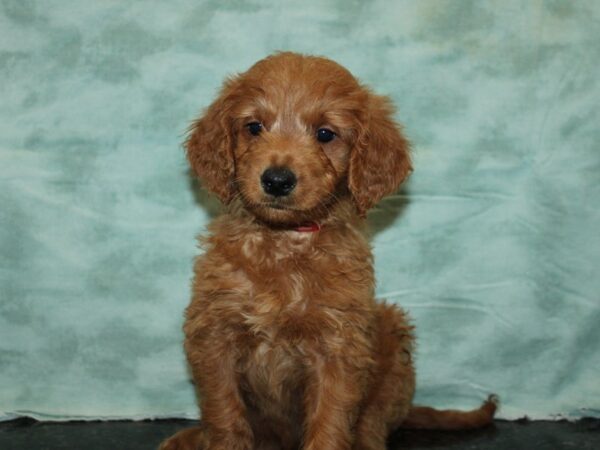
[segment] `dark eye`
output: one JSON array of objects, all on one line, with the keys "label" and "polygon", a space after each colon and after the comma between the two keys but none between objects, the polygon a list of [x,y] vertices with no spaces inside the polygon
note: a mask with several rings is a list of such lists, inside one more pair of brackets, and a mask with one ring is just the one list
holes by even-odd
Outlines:
[{"label": "dark eye", "polygon": [[325,128],[321,128],[317,130],[317,134],[316,136],[318,141],[321,142],[326,143],[332,141],[336,135],[332,130]]},{"label": "dark eye", "polygon": [[261,132],[263,128],[262,124],[259,122],[252,122],[246,125],[250,133],[254,136],[258,136]]}]

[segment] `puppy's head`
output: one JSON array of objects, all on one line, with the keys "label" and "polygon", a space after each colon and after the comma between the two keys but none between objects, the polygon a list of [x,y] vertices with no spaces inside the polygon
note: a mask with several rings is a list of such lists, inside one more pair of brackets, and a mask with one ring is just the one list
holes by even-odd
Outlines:
[{"label": "puppy's head", "polygon": [[359,84],[346,69],[327,59],[290,53],[279,53],[258,62],[246,72],[226,81],[219,96],[194,125],[186,144],[189,161],[206,186],[226,204],[238,195],[246,208],[262,220],[275,224],[293,224],[325,218],[334,203],[345,197],[352,197],[358,212],[362,215],[385,195],[394,192],[411,169],[407,142],[392,118],[393,108],[388,98],[375,95]]}]

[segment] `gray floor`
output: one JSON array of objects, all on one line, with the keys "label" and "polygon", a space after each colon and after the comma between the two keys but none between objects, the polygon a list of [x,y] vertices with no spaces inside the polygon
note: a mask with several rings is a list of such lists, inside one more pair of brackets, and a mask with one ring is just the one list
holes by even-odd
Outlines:
[{"label": "gray floor", "polygon": [[[563,449],[584,450],[600,450],[600,420],[585,419],[576,423],[560,422],[532,422],[522,421],[516,422],[496,421],[494,426],[470,432],[399,431],[393,437],[389,445],[389,449],[418,450],[424,449],[515,450],[559,450]],[[57,423],[36,422],[28,419],[21,419],[16,421],[0,423],[0,450],[147,450],[155,449],[162,440],[181,428],[191,426],[193,422],[176,420],[133,422],[79,422]]]}]

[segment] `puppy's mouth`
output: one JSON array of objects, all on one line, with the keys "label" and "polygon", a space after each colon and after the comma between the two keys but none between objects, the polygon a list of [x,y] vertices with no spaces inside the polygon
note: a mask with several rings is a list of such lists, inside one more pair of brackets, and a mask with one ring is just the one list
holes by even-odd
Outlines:
[{"label": "puppy's mouth", "polygon": [[269,202],[261,202],[257,205],[263,207],[281,211],[303,212],[305,211],[291,206],[287,204],[282,203],[278,201],[271,201]]},{"label": "puppy's mouth", "polygon": [[309,221],[318,221],[329,215],[332,206],[338,198],[334,192],[328,194],[313,204],[299,199],[294,195],[280,197],[262,194],[252,198],[252,194],[240,188],[240,197],[246,209],[263,222],[276,226],[299,224]]},{"label": "puppy's mouth", "polygon": [[253,201],[242,195],[246,208],[251,211],[259,218],[265,222],[279,226],[280,225],[300,223],[309,219],[315,212],[311,209],[305,209],[295,204],[292,199],[288,198],[284,199],[274,198],[264,198],[257,201]]}]

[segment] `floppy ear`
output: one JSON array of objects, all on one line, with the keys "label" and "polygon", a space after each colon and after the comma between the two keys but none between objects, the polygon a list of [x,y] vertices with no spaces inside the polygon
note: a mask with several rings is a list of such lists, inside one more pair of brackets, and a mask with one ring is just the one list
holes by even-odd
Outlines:
[{"label": "floppy ear", "polygon": [[234,166],[233,149],[235,142],[231,112],[234,102],[234,95],[236,80],[232,79],[225,82],[219,96],[207,109],[202,116],[192,125],[188,138],[185,143],[188,161],[195,172],[201,179],[205,187],[217,195],[222,202],[228,204],[234,195]]},{"label": "floppy ear", "polygon": [[381,198],[396,191],[401,183],[412,170],[409,152],[409,143],[402,134],[399,125],[394,122],[393,117],[394,109],[390,100],[386,97],[369,93],[364,119],[350,157],[348,180],[349,189],[353,197],[360,215],[364,216],[367,210],[374,206]]}]

